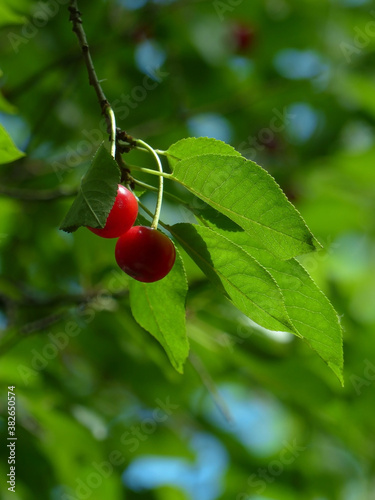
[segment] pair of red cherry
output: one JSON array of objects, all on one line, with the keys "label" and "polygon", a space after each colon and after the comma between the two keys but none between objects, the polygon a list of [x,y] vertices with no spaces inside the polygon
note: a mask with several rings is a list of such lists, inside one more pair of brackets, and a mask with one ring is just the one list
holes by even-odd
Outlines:
[{"label": "pair of red cherry", "polygon": [[101,229],[89,228],[93,233],[104,238],[119,238],[115,250],[115,257],[118,265],[124,272],[139,281],[148,283],[160,280],[168,274],[174,265],[176,254],[175,248],[172,242],[167,236],[153,228],[142,226],[133,226],[138,214],[138,203],[133,193],[123,186],[119,184],[115,202],[108,216],[105,227]]}]

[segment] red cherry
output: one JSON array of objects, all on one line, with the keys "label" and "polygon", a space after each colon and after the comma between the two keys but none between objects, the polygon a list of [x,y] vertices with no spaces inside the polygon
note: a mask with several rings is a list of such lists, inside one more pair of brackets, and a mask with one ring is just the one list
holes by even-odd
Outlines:
[{"label": "red cherry", "polygon": [[127,232],[118,239],[115,250],[115,257],[118,265],[124,272],[139,281],[149,283],[160,280],[168,274],[174,265],[176,254],[175,248],[171,240],[165,235],[155,229],[143,226],[134,226]]},{"label": "red cherry", "polygon": [[132,227],[137,217],[138,211],[138,203],[133,193],[123,186],[119,184],[116,198],[113,206],[109,214],[104,228],[94,228],[88,227],[88,229],[97,235],[104,238],[118,238]]}]

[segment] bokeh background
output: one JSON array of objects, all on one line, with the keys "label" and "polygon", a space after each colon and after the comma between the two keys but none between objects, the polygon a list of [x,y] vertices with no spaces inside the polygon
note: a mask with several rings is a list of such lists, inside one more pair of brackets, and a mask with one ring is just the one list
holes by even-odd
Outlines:
[{"label": "bokeh background", "polygon": [[[114,242],[102,240],[83,228],[72,235],[57,230],[92,156],[101,141],[108,139],[93,89],[89,87],[86,71],[68,18],[67,1],[0,0],[0,56],[1,78],[0,122],[27,157],[0,168],[0,356],[1,404],[0,489],[3,500],[117,500],[121,499],[206,500],[375,500],[375,330],[375,127],[375,8],[371,0],[155,0],[79,1],[96,69],[121,128],[161,149],[186,136],[211,136],[229,143],[272,173],[326,250],[300,259],[336,307],[344,326],[345,385],[344,389],[325,365],[303,342],[288,334],[267,331],[253,324],[212,288],[192,262],[185,256],[190,288],[187,303],[187,322],[192,354],[182,376],[174,372],[159,344],[136,324],[130,313],[125,276],[115,268]],[[16,385],[17,404],[16,493],[7,492],[6,401],[8,385]],[[167,199],[161,217],[168,222],[191,221],[191,215]],[[129,161],[147,166],[148,158],[142,153],[130,153]],[[152,209],[156,198],[146,194],[145,201]],[[175,186],[167,185],[169,191],[182,195]]]}]

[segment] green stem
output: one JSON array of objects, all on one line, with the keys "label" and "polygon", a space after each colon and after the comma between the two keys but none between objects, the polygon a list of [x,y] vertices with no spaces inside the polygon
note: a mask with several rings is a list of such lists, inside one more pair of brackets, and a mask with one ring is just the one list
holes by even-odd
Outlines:
[{"label": "green stem", "polygon": [[152,218],[154,217],[154,215],[139,199],[138,202],[139,205],[143,210],[145,212]]},{"label": "green stem", "polygon": [[[132,178],[132,181],[139,186],[151,191],[157,192],[158,188],[138,180],[139,179]],[[180,198],[171,193],[169,193],[164,190],[164,195],[169,198],[189,208],[189,204]]]},{"label": "green stem", "polygon": [[[143,210],[146,213],[152,218],[154,217],[154,215],[142,202],[138,200],[138,204]],[[170,226],[164,223],[160,220],[159,221],[160,225],[166,229],[168,231]]]},{"label": "green stem", "polygon": [[[155,152],[159,155],[168,156],[168,154],[167,152],[162,150],[163,149],[154,149]],[[135,146],[135,149],[138,149],[140,151],[149,151],[149,149],[145,147],[139,146]],[[136,140],[136,142],[140,142],[140,140]],[[128,143],[123,143],[126,144]]]},{"label": "green stem", "polygon": [[[146,149],[147,148],[137,146],[135,146],[135,149],[142,151],[150,152]],[[121,142],[121,144],[123,144],[127,146],[129,145],[129,143]]]},{"label": "green stem", "polygon": [[157,229],[161,211],[163,196],[163,182],[164,184],[163,174],[164,174],[161,162],[159,157],[155,150],[145,142],[139,139],[135,143],[140,144],[151,152],[155,159],[157,164],[160,176],[159,177],[159,185],[157,202],[156,206],[155,213],[151,226],[152,229]]},{"label": "green stem", "polygon": [[[157,149],[153,150],[159,155],[168,156],[168,153],[165,151]],[[147,148],[138,146],[135,146],[135,149],[137,149],[141,151],[150,151]],[[126,145],[129,143],[123,143]],[[139,141],[140,140],[136,141],[139,142]]]},{"label": "green stem", "polygon": [[111,144],[111,154],[114,159],[116,156],[116,120],[114,112],[112,108],[108,105],[106,108],[106,114],[109,116],[111,128],[111,138],[110,136]]},{"label": "green stem", "polygon": [[159,189],[155,187],[143,182],[138,180],[133,177],[132,178],[132,182],[137,185],[151,191],[157,192],[158,190]]},{"label": "green stem", "polygon": [[165,172],[162,172],[146,168],[137,166],[138,165],[131,165],[127,163],[126,162],[127,167],[131,170],[136,170],[145,173],[153,175],[160,177],[166,178],[173,179],[173,178],[172,174],[169,174]]}]

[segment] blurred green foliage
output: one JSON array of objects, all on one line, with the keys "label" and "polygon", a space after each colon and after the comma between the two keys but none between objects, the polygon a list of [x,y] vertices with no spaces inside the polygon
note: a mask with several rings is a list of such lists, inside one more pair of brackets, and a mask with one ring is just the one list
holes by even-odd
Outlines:
[{"label": "blurred green foliage", "polygon": [[[367,500],[375,497],[374,403],[375,361],[374,120],[375,14],[370,1],[361,0],[171,1],[153,0],[79,2],[98,75],[116,113],[119,127],[161,149],[188,135],[206,135],[225,140],[273,174],[326,250],[300,259],[337,309],[344,325],[345,389],[307,346],[288,335],[268,333],[240,314],[207,283],[206,279],[185,254],[189,281],[187,320],[192,354],[183,376],[174,371],[158,343],[137,325],[130,313],[126,278],[116,269],[113,253],[115,242],[101,240],[83,228],[71,236],[57,230],[71,202],[68,192],[76,189],[98,144],[108,136],[68,18],[67,1],[2,0],[0,5],[1,123],[27,157],[0,167],[0,321],[1,439],[0,456],[1,496],[5,499],[138,499]],[[16,494],[7,491],[8,456],[6,398],[8,385],[15,385],[17,401]],[[161,217],[170,223],[191,221],[190,216],[168,199]],[[129,163],[136,163],[142,152],[129,154]],[[155,198],[147,194],[146,201],[153,208]],[[238,39],[239,26],[246,34]]]}]

